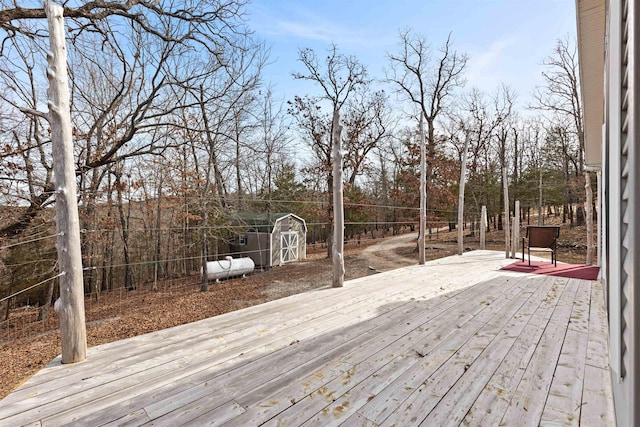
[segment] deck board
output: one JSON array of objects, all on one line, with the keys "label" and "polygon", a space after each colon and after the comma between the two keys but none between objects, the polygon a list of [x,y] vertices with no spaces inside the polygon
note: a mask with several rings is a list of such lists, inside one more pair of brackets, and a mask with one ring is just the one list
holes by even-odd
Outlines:
[{"label": "deck board", "polygon": [[0,425],[229,425],[311,426],[442,425],[614,425],[609,366],[607,362],[608,342],[602,285],[596,282],[500,271],[509,262],[501,252],[476,251],[349,281],[340,289],[324,289],[300,294],[212,318],[90,349],[86,363],[62,366],[57,359],[0,402]]},{"label": "deck board", "polygon": [[495,337],[484,349],[481,355],[475,363],[470,364],[459,380],[446,393],[442,400],[438,402],[437,410],[430,412],[423,422],[424,425],[432,425],[459,424],[469,411],[492,377],[526,326],[532,313],[539,304],[549,286],[548,282],[540,282],[539,287],[535,289],[529,288],[512,300],[510,310],[503,313],[508,320],[502,324],[498,322],[499,317],[489,324],[498,329],[495,330]]}]

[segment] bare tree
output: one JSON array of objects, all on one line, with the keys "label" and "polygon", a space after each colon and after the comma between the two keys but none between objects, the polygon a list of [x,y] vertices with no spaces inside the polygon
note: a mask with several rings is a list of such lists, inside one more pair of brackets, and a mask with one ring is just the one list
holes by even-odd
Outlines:
[{"label": "bare tree", "polygon": [[[115,0],[86,2],[76,7],[63,6],[63,15],[67,20],[68,31],[73,41],[86,33],[96,33],[108,38],[109,32],[105,28],[105,22],[116,20],[127,22],[127,26],[139,28],[145,33],[164,42],[181,45],[189,40],[194,41],[203,49],[215,54],[229,34],[238,30],[236,19],[242,15],[246,0],[225,0],[213,2],[205,0],[190,0],[180,3],[159,3],[153,0],[131,0],[124,2]],[[33,39],[43,38],[47,35],[46,28],[38,25],[29,25],[28,21],[46,19],[44,8],[28,8],[19,6],[13,0],[0,0],[0,28],[4,33],[2,49],[6,42],[21,35]],[[3,48],[0,53],[5,53]]]},{"label": "bare tree", "polygon": [[[535,102],[533,108],[552,113],[550,120],[557,123],[570,122],[571,133],[575,136],[577,150],[566,150],[566,155],[570,155],[571,151],[575,152],[577,165],[575,180],[584,179],[585,200],[591,201],[593,199],[591,185],[586,185],[586,181],[590,181],[590,174],[585,169],[584,161],[585,151],[585,142],[583,118],[583,108],[580,95],[577,43],[568,36],[563,39],[559,39],[553,52],[543,63],[546,68],[542,74],[545,84],[534,91]],[[583,207],[578,202],[576,224],[581,225],[586,218],[587,242],[593,242],[593,226],[590,202],[586,209],[590,212],[585,216]],[[591,264],[593,260],[593,244],[587,247],[587,263]],[[568,187],[578,187],[577,183]],[[570,220],[573,224],[573,214]]]},{"label": "bare tree", "polygon": [[[513,146],[513,135],[512,130],[516,119],[514,115],[514,106],[516,99],[516,94],[507,86],[503,85],[497,89],[493,98],[496,123],[494,135],[494,142],[492,146],[496,153],[498,158],[500,170],[508,171],[509,167],[508,163],[510,159],[510,150]],[[499,217],[498,221],[499,227],[503,222],[507,225],[510,213],[510,206],[505,203],[500,211],[504,213],[504,222]],[[501,191],[507,194],[508,184],[508,174],[503,173],[501,177],[502,182]],[[502,198],[505,202],[510,199],[503,193]],[[511,200],[515,201],[516,197],[512,193]]]},{"label": "bare tree", "polygon": [[[340,113],[341,109],[352,94],[358,87],[369,83],[366,68],[354,57],[338,53],[336,45],[332,45],[329,51],[324,64],[320,62],[315,52],[311,49],[303,49],[299,51],[299,59],[307,69],[306,73],[293,73],[294,78],[312,81],[321,87],[322,93],[321,98],[329,102],[332,110],[332,117],[329,138],[329,145],[333,154],[332,158],[334,163],[342,158]],[[343,254],[344,230],[338,229],[332,223],[333,233],[333,242],[327,247],[337,249],[337,253],[329,248],[329,256],[333,258],[334,264],[333,287],[341,287],[344,280],[344,263]],[[338,166],[334,165],[333,172],[328,175],[332,183],[328,183],[333,207],[333,223],[338,224],[337,218],[343,210],[341,198],[333,197],[335,191],[342,193],[342,162]],[[344,219],[342,215],[338,222],[342,223]],[[337,201],[340,206],[334,206]],[[339,177],[335,177],[337,170]]]},{"label": "bare tree", "polygon": [[[195,164],[199,163],[200,153],[204,153],[205,164],[196,171],[198,178],[197,188],[201,201],[202,223],[202,269],[203,273],[201,291],[208,290],[207,271],[209,227],[208,208],[213,208],[220,212],[228,211],[229,204],[226,182],[223,172],[224,165],[219,156],[226,151],[236,152],[235,164],[237,170],[239,153],[234,149],[239,147],[239,138],[242,132],[238,132],[248,100],[252,99],[260,84],[261,73],[266,60],[266,53],[263,44],[244,44],[241,49],[229,53],[221,63],[218,58],[199,66],[208,72],[203,75],[203,80],[197,88],[185,87],[194,103],[193,117],[198,118],[192,123],[185,117],[184,124],[189,134],[194,136],[190,144]],[[218,194],[218,206],[208,206],[207,201],[209,192],[212,187]],[[226,143],[233,143],[235,148],[231,150],[220,149]]]},{"label": "bare tree", "polygon": [[[502,228],[501,218],[502,190],[493,184],[502,180],[501,176],[495,172],[501,170],[500,144],[494,144],[498,129],[508,115],[506,109],[511,109],[511,104],[505,105],[500,96],[502,92],[499,88],[494,96],[488,96],[474,87],[470,92],[466,93],[462,99],[461,108],[457,111],[448,113],[450,122],[448,139],[452,144],[458,158],[462,159],[464,141],[468,138],[469,144],[469,159],[468,170],[469,176],[466,195],[473,200],[467,206],[475,211],[475,217],[480,218],[481,206],[487,206],[489,215],[498,215],[498,228]],[[492,196],[496,192],[501,194],[499,200]],[[506,139],[504,143],[506,151]]]},{"label": "bare tree", "polygon": [[366,166],[366,160],[371,151],[380,144],[382,140],[388,136],[390,125],[390,108],[388,104],[388,98],[384,91],[372,91],[369,85],[365,85],[355,92],[347,104],[343,120],[345,132],[345,169],[349,172],[346,181],[353,186],[358,175],[363,173]]},{"label": "bare tree", "polygon": [[[437,139],[435,133],[436,120],[441,113],[446,110],[455,90],[465,84],[462,75],[467,62],[467,55],[459,53],[452,48],[451,34],[435,53],[425,37],[408,30],[402,30],[400,34],[400,48],[398,53],[388,55],[391,65],[386,78],[396,86],[398,93],[409,101],[418,111],[418,121],[426,120],[427,132],[424,150],[426,164],[421,173],[424,191],[421,195],[421,208],[425,211],[420,214],[422,224],[428,208],[426,189],[432,170],[432,162],[436,152]],[[420,231],[420,238],[424,239],[424,224]],[[420,263],[424,262],[423,249],[421,249]],[[419,249],[424,247],[424,241],[419,243]]]},{"label": "bare tree", "polygon": [[[230,105],[258,86],[260,64],[264,64],[267,51],[254,42],[242,19],[246,0],[189,0],[179,4],[134,0],[123,3],[118,1],[94,2],[64,8],[70,52],[72,96],[72,114],[76,152],[76,174],[79,178],[82,202],[83,228],[92,229],[98,217],[96,206],[107,199],[111,215],[112,187],[109,183],[116,164],[124,165],[135,156],[163,155],[185,141],[202,141],[207,155],[206,162],[215,170],[216,190],[221,197],[226,199],[224,172],[217,150],[221,144],[241,138],[230,126],[232,116]],[[30,205],[13,222],[1,224],[0,235],[11,235],[22,232],[50,201],[52,190],[49,140],[46,127],[34,111],[42,98],[37,77],[32,71],[41,67],[46,49],[42,39],[46,32],[37,20],[44,17],[44,9],[20,7],[10,0],[0,0],[1,75],[6,83],[0,89],[0,102],[9,107],[16,124],[15,135],[4,154],[12,160],[20,158],[12,178],[33,182],[33,186],[20,185],[5,197],[24,197]],[[92,240],[85,233],[84,250],[88,267],[93,268],[100,260],[93,255],[100,251],[99,233]],[[123,197],[122,191],[128,191],[116,174],[118,196]],[[87,285],[90,289],[98,285],[90,275]],[[206,127],[193,117],[203,117],[209,120]],[[128,218],[119,202],[120,220]],[[104,253],[103,264],[109,259],[110,246]],[[104,281],[113,280],[104,267]],[[121,221],[124,234],[129,225]],[[16,80],[15,75],[31,77]],[[194,139],[179,139],[186,134]]]},{"label": "bare tree", "polygon": [[[81,178],[83,194],[95,193],[109,166],[133,156],[159,152],[166,148],[167,138],[155,139],[143,135],[160,135],[150,129],[173,124],[173,118],[179,110],[187,108],[187,100],[176,88],[196,85],[202,73],[189,65],[194,58],[210,56],[221,62],[242,45],[249,35],[241,19],[245,0],[231,0],[213,3],[205,0],[195,0],[179,4],[135,0],[127,2],[91,2],[75,7],[64,7],[64,15],[67,20],[67,37],[72,44],[69,50],[72,88],[72,118],[78,150],[77,174]],[[28,199],[29,207],[14,222],[2,225],[0,235],[9,236],[23,231],[50,200],[53,189],[48,171],[50,167],[49,142],[47,130],[34,110],[42,96],[38,79],[32,71],[22,75],[18,70],[43,68],[46,28],[37,21],[44,18],[44,9],[19,7],[12,1],[0,0],[1,70],[9,83],[0,91],[0,96],[21,126],[4,156],[23,159],[26,152],[30,162],[37,160],[37,165],[23,168],[22,180],[26,169],[38,174]],[[25,65],[17,67],[19,61]]]},{"label": "bare tree", "polygon": [[302,134],[302,138],[314,155],[317,168],[322,171],[327,192],[331,191],[332,184],[331,165],[331,140],[330,134],[332,117],[322,109],[320,98],[307,96],[303,97],[296,96],[293,101],[289,101],[288,113],[293,117],[298,128]]},{"label": "bare tree", "polygon": [[559,39],[552,54],[543,61],[546,70],[541,73],[546,84],[536,88],[533,94],[535,102],[532,107],[539,110],[547,111],[552,113],[551,120],[555,115],[566,116],[572,123],[579,146],[578,154],[579,174],[584,170],[584,142],[583,111],[579,88],[579,73],[576,42],[568,36],[564,39]]},{"label": "bare tree", "polygon": [[131,269],[131,265],[129,245],[129,229],[131,206],[131,201],[129,200],[127,204],[127,210],[125,213],[125,208],[123,194],[127,188],[127,184],[122,179],[123,170],[122,169],[122,165],[117,165],[114,172],[116,189],[118,204],[118,212],[121,229],[123,246],[122,247],[123,251],[125,268],[124,281],[124,289],[131,290],[135,289]]},{"label": "bare tree", "polygon": [[276,174],[285,166],[287,157],[286,152],[291,142],[289,134],[289,123],[285,114],[285,109],[283,101],[275,99],[271,86],[267,88],[261,95],[259,106],[255,115],[255,119],[257,123],[255,139],[252,149],[254,157],[252,164],[257,165],[258,173],[262,178],[256,188],[256,192],[261,191],[267,199],[267,210],[268,222],[271,222],[272,207],[272,191]]}]

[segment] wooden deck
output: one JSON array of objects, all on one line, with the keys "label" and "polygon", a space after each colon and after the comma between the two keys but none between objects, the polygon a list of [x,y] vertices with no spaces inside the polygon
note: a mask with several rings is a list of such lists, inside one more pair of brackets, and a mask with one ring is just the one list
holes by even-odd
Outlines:
[{"label": "wooden deck", "polygon": [[602,286],[597,282],[498,271],[510,262],[500,252],[477,251],[350,281],[341,289],[326,289],[302,294],[171,329],[91,348],[86,363],[62,366],[57,359],[0,403],[0,425],[167,425],[291,426],[304,425],[390,426],[503,425],[569,425],[604,426],[615,425],[607,352],[606,318]]}]

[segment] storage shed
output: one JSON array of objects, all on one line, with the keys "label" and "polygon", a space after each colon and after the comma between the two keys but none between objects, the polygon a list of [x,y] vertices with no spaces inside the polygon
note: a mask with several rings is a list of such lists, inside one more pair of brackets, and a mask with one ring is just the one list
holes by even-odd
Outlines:
[{"label": "storage shed", "polygon": [[240,231],[235,242],[230,245],[235,256],[251,257],[257,267],[266,268],[306,259],[306,238],[307,228],[305,220],[293,213],[275,213],[271,214],[262,213],[258,214],[238,214],[238,222],[245,227],[245,231]]}]

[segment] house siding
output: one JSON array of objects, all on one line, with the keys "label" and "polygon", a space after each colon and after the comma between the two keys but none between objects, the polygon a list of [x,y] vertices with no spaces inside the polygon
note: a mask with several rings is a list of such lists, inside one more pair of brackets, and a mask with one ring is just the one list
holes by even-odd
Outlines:
[{"label": "house siding", "polygon": [[638,137],[638,115],[635,103],[637,95],[636,75],[638,71],[634,59],[635,48],[638,42],[637,21],[635,3],[627,0],[610,0],[608,12],[607,77],[608,81],[606,105],[608,110],[606,117],[606,125],[609,130],[605,148],[605,170],[608,176],[606,193],[607,223],[606,279],[610,294],[609,304],[611,364],[618,426],[634,426],[640,423],[638,394],[638,377],[640,359],[637,355],[640,329],[635,326],[640,303],[639,296],[635,289],[635,281],[639,264],[635,250],[639,240],[637,223],[639,182],[637,145]]}]

